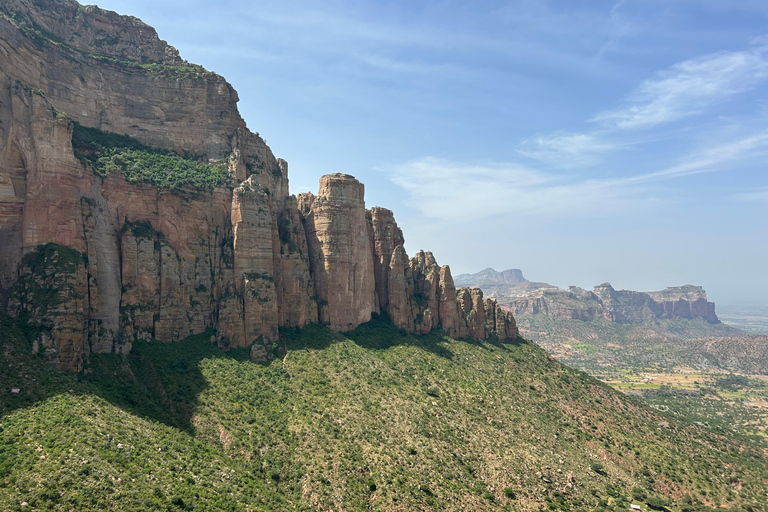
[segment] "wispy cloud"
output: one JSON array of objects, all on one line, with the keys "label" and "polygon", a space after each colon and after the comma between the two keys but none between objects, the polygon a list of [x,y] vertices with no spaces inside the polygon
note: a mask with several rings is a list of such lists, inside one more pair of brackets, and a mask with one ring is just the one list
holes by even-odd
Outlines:
[{"label": "wispy cloud", "polygon": [[553,134],[526,139],[518,146],[517,151],[520,155],[557,168],[571,168],[592,165],[600,161],[605,154],[612,152],[627,145],[622,143],[608,140],[596,133],[577,133],[559,132]]},{"label": "wispy cloud", "polygon": [[[545,172],[513,163],[489,165],[464,165],[436,158],[426,158],[413,161],[389,170],[392,181],[407,192],[410,204],[425,216],[453,222],[467,222],[499,215],[537,215],[541,216],[602,214],[657,200],[659,195],[665,193],[662,182],[697,174],[720,171],[740,159],[757,156],[768,150],[768,131],[756,135],[733,141],[689,155],[678,164],[656,171],[611,179],[576,179],[569,175]],[[740,198],[755,200],[768,196],[768,189],[751,195],[745,194]]]},{"label": "wispy cloud", "polygon": [[768,147],[768,130],[760,133],[701,151],[687,156],[680,164],[658,171],[627,178],[628,181],[645,181],[653,179],[682,177],[693,174],[723,170],[723,166],[747,157],[753,157],[759,154],[764,154]]},{"label": "wispy cloud", "polygon": [[628,96],[625,106],[599,113],[591,120],[612,128],[624,130],[654,127],[698,114],[715,104],[726,100],[735,95],[752,89],[768,79],[768,48],[763,44],[744,51],[716,53],[678,63],[645,81]]},{"label": "wispy cloud", "polygon": [[[755,88],[768,79],[768,36],[752,39],[750,48],[736,52],[719,52],[680,62],[644,81],[628,97],[624,106],[601,112],[588,120],[601,123],[601,128],[586,132],[558,132],[522,140],[517,149],[518,154],[548,166],[563,169],[593,166],[601,162],[606,155],[641,143],[627,134],[630,130],[656,127],[700,113],[722,101]],[[766,109],[764,102],[758,102],[758,108]],[[614,6],[614,10],[621,6],[620,2]]]},{"label": "wispy cloud", "polygon": [[479,166],[458,164],[434,158],[424,158],[392,169],[392,180],[407,191],[410,204],[425,216],[455,223],[474,221],[488,217],[502,215],[536,215],[549,216],[569,212],[594,212],[597,205],[604,208],[627,196],[628,190],[615,181],[601,180],[572,181],[567,176],[536,171],[514,164]]},{"label": "wispy cloud", "polygon": [[768,203],[768,186],[758,188],[752,191],[735,194],[733,198],[739,201],[752,202],[764,202]]}]

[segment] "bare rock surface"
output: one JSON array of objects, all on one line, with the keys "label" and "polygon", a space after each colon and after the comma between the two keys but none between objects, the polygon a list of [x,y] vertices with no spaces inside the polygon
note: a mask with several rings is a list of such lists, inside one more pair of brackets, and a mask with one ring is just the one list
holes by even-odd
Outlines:
[{"label": "bare rock surface", "polygon": [[320,179],[320,186],[318,194],[313,201],[305,221],[311,266],[314,276],[320,322],[327,323],[333,330],[350,330],[371,318],[371,313],[377,312],[376,296],[372,247],[364,200],[364,186],[352,176],[338,173],[324,176]]}]

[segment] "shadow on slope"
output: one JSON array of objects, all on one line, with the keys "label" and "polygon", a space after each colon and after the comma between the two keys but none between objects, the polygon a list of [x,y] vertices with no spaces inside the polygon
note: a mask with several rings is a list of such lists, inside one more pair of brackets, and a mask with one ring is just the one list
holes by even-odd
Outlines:
[{"label": "shadow on slope", "polygon": [[332,343],[346,339],[354,341],[359,347],[372,350],[384,350],[399,345],[414,346],[449,360],[453,359],[453,353],[444,346],[445,335],[438,331],[423,335],[412,335],[394,325],[386,314],[378,315],[374,314],[369,322],[362,324],[352,331],[343,333],[335,333],[320,324],[314,324],[301,328],[280,328],[281,339],[284,347],[280,351],[280,355],[284,355],[285,349],[289,350],[312,349],[321,350],[329,347]]},{"label": "shadow on slope", "polygon": [[[4,416],[17,409],[25,408],[59,394],[94,394],[128,412],[192,433],[195,429],[192,419],[199,402],[198,397],[209,385],[199,367],[203,359],[233,359],[243,362],[249,360],[249,348],[241,348],[223,352],[209,340],[214,331],[192,336],[178,343],[136,341],[128,357],[109,354],[92,354],[83,373],[73,374],[57,370],[41,355],[32,355],[30,338],[19,323],[0,310],[0,348],[3,362],[0,366],[0,413]],[[269,365],[292,350],[311,349],[322,350],[334,343],[348,339],[364,349],[381,351],[399,345],[416,347],[449,361],[453,361],[454,353],[446,347],[446,334],[437,331],[424,335],[411,335],[396,327],[386,315],[378,316],[348,333],[336,333],[321,325],[314,324],[301,328],[283,328]],[[464,340],[468,344],[487,350],[507,350],[504,345],[494,340],[483,342]],[[13,394],[12,389],[19,389],[19,394]]]},{"label": "shadow on slope", "polygon": [[16,321],[0,310],[0,349],[3,355],[0,370],[0,413],[4,416],[15,410],[28,407],[54,396],[64,394],[86,395],[93,394],[128,412],[189,432],[193,432],[192,417],[197,405],[197,397],[208,385],[198,366],[203,359],[223,358],[248,360],[248,349],[235,349],[225,354],[209,341],[211,332],[189,337],[180,343],[136,342],[130,354],[126,357],[110,354],[95,354],[91,356],[84,372],[76,374],[59,371],[41,356],[31,354],[31,342]]}]

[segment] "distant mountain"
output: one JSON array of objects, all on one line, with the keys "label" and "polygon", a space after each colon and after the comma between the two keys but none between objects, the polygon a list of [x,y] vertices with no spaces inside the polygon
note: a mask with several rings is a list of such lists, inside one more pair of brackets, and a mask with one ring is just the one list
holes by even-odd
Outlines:
[{"label": "distant mountain", "polygon": [[713,302],[708,301],[706,292],[701,286],[689,285],[670,287],[660,291],[644,292],[614,289],[609,282],[594,287],[591,291],[572,286],[565,290],[549,284],[526,281],[506,283],[515,279],[506,276],[523,276],[520,270],[500,272],[487,269],[475,274],[462,274],[456,278],[457,284],[481,288],[487,297],[495,298],[501,306],[512,311],[523,336],[540,344],[561,361],[580,369],[596,374],[618,367],[640,367],[669,370],[681,367],[760,373],[768,373],[768,358],[764,355],[768,342],[766,337],[750,336],[744,331],[720,322]]},{"label": "distant mountain", "polygon": [[515,315],[538,314],[590,321],[598,317],[603,317],[613,322],[624,324],[645,324],[660,319],[682,318],[687,319],[701,318],[712,324],[720,323],[715,312],[715,304],[707,300],[706,293],[702,287],[690,285],[669,288],[655,292],[640,292],[628,290],[615,290],[608,282],[597,286],[590,292],[578,287],[571,286],[567,291],[557,288],[538,289],[526,297],[509,296],[499,300],[501,304],[510,308]]},{"label": "distant mountain", "polygon": [[642,292],[627,290],[615,290],[610,283],[599,284],[591,292],[575,286],[564,290],[548,283],[527,281],[520,269],[509,269],[498,273],[492,267],[473,274],[460,274],[454,278],[454,285],[482,289],[486,295],[513,312],[516,316],[528,314],[542,314],[589,321],[597,317],[603,317],[616,323],[639,324],[662,318],[702,318],[713,325],[719,323],[715,310],[715,304],[707,300],[706,292],[701,286],[689,285],[670,287],[660,291]]},{"label": "distant mountain", "polygon": [[473,286],[477,287],[488,284],[505,284],[509,285],[527,282],[520,269],[510,269],[498,272],[491,268],[487,268],[474,274],[460,274],[454,278],[454,284],[464,286]]}]

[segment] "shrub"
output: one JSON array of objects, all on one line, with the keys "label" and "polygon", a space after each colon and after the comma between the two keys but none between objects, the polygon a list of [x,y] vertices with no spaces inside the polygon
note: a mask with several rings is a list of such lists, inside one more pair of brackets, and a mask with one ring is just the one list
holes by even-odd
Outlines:
[{"label": "shrub", "polygon": [[665,499],[658,497],[650,497],[645,500],[645,503],[651,508],[658,510],[664,510],[669,503]]},{"label": "shrub", "polygon": [[91,128],[87,128],[75,123],[72,142],[75,154],[84,165],[90,165],[96,175],[105,177],[114,172],[121,172],[129,183],[149,183],[160,188],[177,189],[188,186],[198,189],[211,189],[223,186],[231,186],[233,182],[229,170],[223,165],[213,165],[168,151],[151,148],[130,137],[104,132]]}]

